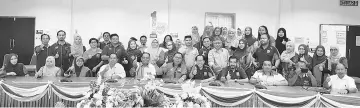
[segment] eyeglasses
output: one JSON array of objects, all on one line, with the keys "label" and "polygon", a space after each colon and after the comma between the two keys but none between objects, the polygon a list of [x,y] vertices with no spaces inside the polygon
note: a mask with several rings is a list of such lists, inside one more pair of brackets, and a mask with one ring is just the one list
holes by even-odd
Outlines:
[{"label": "eyeglasses", "polygon": [[330,49],[330,51],[337,51],[339,49]]}]

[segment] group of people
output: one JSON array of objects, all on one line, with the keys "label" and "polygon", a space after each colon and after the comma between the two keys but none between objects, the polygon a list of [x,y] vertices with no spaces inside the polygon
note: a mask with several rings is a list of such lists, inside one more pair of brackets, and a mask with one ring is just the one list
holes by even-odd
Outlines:
[{"label": "group of people", "polygon": [[[147,46],[148,37],[144,36],[139,37],[140,45],[138,45],[136,38],[131,38],[126,49],[119,39],[119,35],[105,32],[102,37],[104,41],[99,42],[100,38],[91,38],[89,41],[90,49],[86,49],[83,45],[81,36],[77,34],[74,37],[74,43],[70,44],[65,41],[66,36],[66,32],[61,30],[57,32],[58,41],[54,45],[49,45],[50,36],[46,34],[41,35],[41,45],[35,47],[35,51],[37,59],[37,70],[35,77],[49,76],[82,77],[98,77],[101,79],[118,79],[128,77],[133,77],[143,80],[147,80],[157,78],[162,78],[168,81],[176,83],[182,82],[187,79],[197,79],[203,82],[216,81],[240,81],[249,82],[256,85],[263,85],[270,86],[279,85],[302,86],[319,86],[328,87],[341,94],[357,92],[354,79],[346,75],[347,71],[347,59],[339,54],[339,48],[336,46],[331,46],[330,51],[330,56],[325,55],[325,49],[322,45],[317,46],[314,55],[310,57],[308,46],[304,44],[298,45],[298,52],[296,52],[294,43],[287,36],[285,28],[278,28],[277,37],[270,36],[266,26],[260,26],[258,29],[258,37],[253,36],[252,27],[246,27],[243,32],[239,27],[237,30],[220,27],[206,26],[204,30],[203,35],[199,35],[198,28],[193,26],[191,35],[184,36],[184,45],[179,39],[174,41],[171,35],[166,35],[161,43],[156,39],[151,39],[151,46]],[[22,63],[17,63],[17,54],[12,54],[7,65],[4,65],[5,75],[22,76],[28,74]]]}]

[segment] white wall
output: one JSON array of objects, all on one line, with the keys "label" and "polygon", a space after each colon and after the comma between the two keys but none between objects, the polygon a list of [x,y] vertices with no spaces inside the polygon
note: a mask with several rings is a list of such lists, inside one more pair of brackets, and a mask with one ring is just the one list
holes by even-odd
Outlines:
[{"label": "white wall", "polygon": [[213,12],[232,13],[236,13],[236,27],[239,27],[243,29],[247,26],[252,26],[254,35],[257,35],[257,30],[259,26],[263,25],[267,26],[271,35],[274,36],[279,25],[279,20],[278,22],[279,14],[279,0],[170,0],[170,9],[171,9],[169,18],[170,20],[170,32],[178,32],[180,37],[186,35],[191,34],[191,26],[198,26],[200,34],[203,32],[205,23],[205,12]]},{"label": "white wall", "polygon": [[[257,35],[257,30],[260,25],[265,25],[269,28],[269,32],[272,36],[276,36],[276,32],[279,27],[283,27],[287,29],[289,37],[303,37],[310,38],[311,43],[318,44],[319,40],[319,24],[349,24],[360,25],[360,7],[339,7],[339,0],[225,0],[227,1],[219,0],[0,0],[0,16],[29,16],[36,17],[36,29],[48,31],[51,36],[51,42],[56,41],[56,31],[62,29],[68,32],[67,40],[72,43],[72,35],[76,29],[83,38],[84,44],[88,46],[88,39],[92,37],[98,37],[101,32],[108,31],[114,33],[118,33],[121,37],[121,41],[126,44],[130,37],[137,37],[150,34],[150,13],[156,10],[158,17],[158,21],[168,23],[169,28],[168,33],[179,33],[179,37],[190,34],[190,28],[195,25],[199,27],[200,34],[202,34],[204,23],[205,12],[213,12],[236,13],[236,26],[242,28],[249,26],[253,28],[253,32]],[[41,43],[37,39],[36,44]],[[158,36],[160,39],[164,36]]]},{"label": "white wall", "polygon": [[100,37],[101,32],[105,32],[116,33],[120,36],[120,41],[124,43],[126,47],[130,37],[134,37],[138,38],[142,35],[147,35],[148,37],[151,32],[150,23],[151,19],[150,15],[153,11],[157,11],[157,20],[161,22],[168,22],[168,4],[167,0],[104,0],[73,0],[73,19],[74,29],[78,30],[78,33],[83,37],[84,45],[88,46],[88,40],[93,37]]},{"label": "white wall", "polygon": [[339,3],[340,0],[281,0],[281,9],[280,26],[287,29],[287,33],[289,37],[305,37],[310,39],[310,43],[317,45],[319,44],[319,30],[320,24],[345,24],[360,25],[360,7],[358,6],[356,7],[340,6]]}]

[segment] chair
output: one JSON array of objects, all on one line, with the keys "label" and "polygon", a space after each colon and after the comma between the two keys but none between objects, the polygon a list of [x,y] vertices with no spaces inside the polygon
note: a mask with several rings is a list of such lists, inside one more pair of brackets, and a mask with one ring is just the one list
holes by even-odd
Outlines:
[{"label": "chair", "polygon": [[360,78],[358,77],[351,77],[354,79],[356,86],[360,92]]},{"label": "chair", "polygon": [[3,65],[0,69],[0,77],[2,77],[6,76],[6,74],[5,70],[4,70],[6,65],[9,63],[10,59],[10,54],[5,54],[4,56]]},{"label": "chair", "polygon": [[26,69],[31,77],[32,76],[33,76],[37,70],[36,69],[36,57],[35,53],[32,57],[29,65],[23,65],[27,68]]}]

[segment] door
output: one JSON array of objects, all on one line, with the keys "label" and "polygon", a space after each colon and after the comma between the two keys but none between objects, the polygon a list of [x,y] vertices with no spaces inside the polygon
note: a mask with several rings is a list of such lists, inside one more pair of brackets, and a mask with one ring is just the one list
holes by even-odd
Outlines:
[{"label": "door", "polygon": [[360,26],[349,26],[347,32],[347,55],[349,67],[347,73],[348,71],[348,75],[351,76],[360,77],[360,67],[359,63],[360,59]]},{"label": "door", "polygon": [[12,26],[14,22],[14,18],[6,17],[1,17],[0,20],[0,67],[2,67],[4,58],[4,55],[10,53],[10,48],[12,43],[12,39],[9,37],[12,37],[12,28],[13,28]]},{"label": "door", "polygon": [[12,52],[18,54],[19,57],[18,62],[26,65],[30,64],[31,59],[33,54],[34,54],[34,47],[35,29],[35,18],[15,18],[15,22],[13,26],[13,48]]}]

